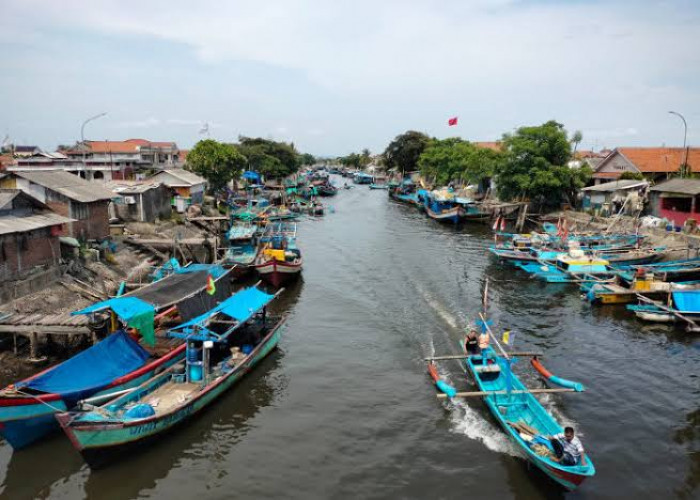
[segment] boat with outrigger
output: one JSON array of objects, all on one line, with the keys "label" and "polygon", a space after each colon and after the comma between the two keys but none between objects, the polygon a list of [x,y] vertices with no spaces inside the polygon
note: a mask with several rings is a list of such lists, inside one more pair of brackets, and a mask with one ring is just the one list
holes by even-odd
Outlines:
[{"label": "boat with outrigger", "polygon": [[[565,465],[558,459],[551,437],[560,435],[565,430],[556,419],[537,399],[533,394],[583,392],[585,389],[582,384],[557,377],[548,372],[539,359],[540,353],[524,352],[507,352],[493,334],[485,317],[481,315],[476,324],[496,342],[498,352],[490,346],[473,355],[462,345],[463,354],[427,357],[429,373],[439,392],[438,398],[445,399],[477,397],[482,398],[490,412],[515,445],[524,452],[528,460],[555,482],[568,490],[573,490],[595,474],[595,467],[589,456],[584,451],[579,462],[574,465]],[[478,391],[459,392],[439,374],[436,361],[457,359],[478,387]],[[541,389],[528,389],[511,369],[517,357],[530,357],[532,366],[546,381],[560,387]]]},{"label": "boat with outrigger", "polygon": [[185,341],[187,353],[184,360],[168,368],[127,393],[101,405],[85,403],[75,410],[58,414],[56,418],[74,446],[91,468],[100,468],[116,458],[158,438],[186,422],[221,397],[277,347],[285,318],[272,318],[267,315],[267,306],[281,293],[283,288],[273,295],[264,292],[256,285],[240,291],[205,313],[168,331],[168,336]]}]

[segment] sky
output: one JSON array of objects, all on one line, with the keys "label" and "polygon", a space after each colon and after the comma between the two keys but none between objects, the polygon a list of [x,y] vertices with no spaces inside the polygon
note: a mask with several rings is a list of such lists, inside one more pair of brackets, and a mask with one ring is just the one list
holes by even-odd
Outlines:
[{"label": "sky", "polygon": [[[207,122],[209,138],[234,142],[240,134],[293,142],[300,151],[325,156],[343,155],[366,148],[380,153],[392,138],[407,130],[418,130],[439,138],[458,136],[474,141],[492,141],[520,127],[558,120],[570,132],[581,130],[584,138],[580,148],[600,149],[621,146],[683,146],[683,122],[668,110],[680,111],[688,123],[688,144],[700,146],[700,3],[696,0],[657,1],[645,0],[268,0],[262,1],[0,0],[0,138],[7,136],[16,144],[36,144],[47,150],[78,141],[84,120],[103,112],[108,114],[85,124],[85,140],[121,140],[138,137],[156,141],[176,141],[181,148],[189,148],[208,134],[199,132]],[[459,116],[458,126],[448,127],[447,119]]]}]

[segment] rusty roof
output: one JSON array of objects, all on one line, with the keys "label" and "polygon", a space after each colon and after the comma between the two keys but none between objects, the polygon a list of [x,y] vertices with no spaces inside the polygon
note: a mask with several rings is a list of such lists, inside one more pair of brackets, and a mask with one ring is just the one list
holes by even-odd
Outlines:
[{"label": "rusty roof", "polygon": [[[615,150],[621,154],[637,167],[640,172],[647,173],[658,172],[662,173],[677,172],[684,158],[684,148],[668,148],[664,147],[660,148],[644,147],[620,147]],[[687,163],[694,172],[700,172],[700,148],[688,148],[687,157]]]},{"label": "rusty roof", "polygon": [[48,211],[24,217],[11,215],[9,216],[0,216],[0,234],[6,234],[26,232],[48,227],[54,226],[74,221],[75,219],[68,218],[52,212]]}]

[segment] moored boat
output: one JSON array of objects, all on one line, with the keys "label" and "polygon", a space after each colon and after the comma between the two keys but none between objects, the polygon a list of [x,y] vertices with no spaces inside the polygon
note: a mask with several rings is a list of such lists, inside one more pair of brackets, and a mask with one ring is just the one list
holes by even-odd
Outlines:
[{"label": "moored boat", "polygon": [[278,345],[283,319],[268,318],[265,308],[281,291],[274,295],[266,294],[254,286],[237,293],[204,314],[168,331],[170,336],[186,340],[188,347],[184,365],[180,363],[151,378],[131,392],[100,406],[86,406],[87,410],[59,413],[56,418],[74,446],[81,454],[90,467],[98,468],[118,457],[156,439],[192,418],[199,412],[217,400],[251,370]]},{"label": "moored boat", "polygon": [[275,224],[268,227],[262,239],[263,245],[262,250],[255,261],[254,268],[263,279],[274,286],[278,287],[291,280],[296,278],[301,274],[303,263],[301,252],[296,245],[296,224]]}]

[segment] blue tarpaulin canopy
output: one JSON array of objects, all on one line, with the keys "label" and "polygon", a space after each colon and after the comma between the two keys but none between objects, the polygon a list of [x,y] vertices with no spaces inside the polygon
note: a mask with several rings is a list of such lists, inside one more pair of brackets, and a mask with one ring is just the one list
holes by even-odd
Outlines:
[{"label": "blue tarpaulin canopy", "polygon": [[72,313],[74,315],[91,313],[111,309],[121,319],[126,322],[128,326],[135,328],[140,332],[145,342],[147,342],[151,345],[155,344],[154,322],[155,308],[150,304],[138,298],[137,297],[119,297],[96,303],[86,308]]},{"label": "blue tarpaulin canopy", "polygon": [[255,181],[260,184],[261,179],[260,174],[256,172],[252,171],[248,171],[244,172],[243,179]]},{"label": "blue tarpaulin canopy", "polygon": [[58,365],[39,376],[18,385],[18,387],[31,389],[47,393],[57,393],[63,395],[67,398],[77,400],[95,393],[110,385],[114,380],[131,372],[143,366],[150,354],[124,332],[120,330],[95,345]]},{"label": "blue tarpaulin canopy", "polygon": [[678,311],[683,312],[700,312],[700,291],[678,291],[673,293],[673,299]]},{"label": "blue tarpaulin canopy", "polygon": [[[172,337],[183,338],[194,340],[223,340],[238,327],[271,302],[276,297],[262,291],[255,287],[251,287],[238,292],[224,301],[208,312],[180,325],[171,329],[168,334]],[[219,335],[205,327],[211,318],[220,313],[236,320],[237,324],[234,328],[230,329],[224,334]]]}]

